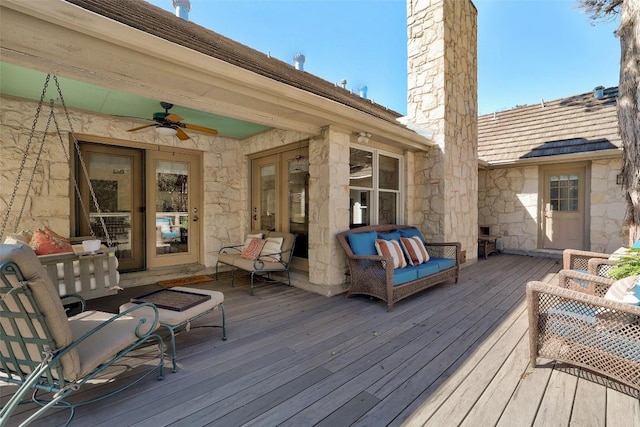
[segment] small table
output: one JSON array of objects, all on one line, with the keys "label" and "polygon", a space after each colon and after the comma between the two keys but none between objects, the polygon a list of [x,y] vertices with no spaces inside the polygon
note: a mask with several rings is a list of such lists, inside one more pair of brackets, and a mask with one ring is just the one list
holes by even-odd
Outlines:
[{"label": "small table", "polygon": [[502,236],[496,235],[478,235],[478,256],[484,256],[485,259],[487,259],[489,255],[493,253],[498,254],[496,244],[497,239]]},{"label": "small table", "polygon": [[[215,310],[219,307],[222,315],[222,325],[205,325],[205,326],[222,328],[222,340],[226,340],[226,334],[225,315],[223,303],[224,299],[223,293],[218,291],[212,291],[195,288],[185,287],[173,287],[168,290],[211,296],[209,298],[181,311],[158,307],[158,315],[160,326],[167,328],[170,334],[172,347],[172,356],[173,372],[177,372],[175,336],[175,330],[183,326],[189,331],[191,322]],[[119,311],[122,312],[134,306],[135,302],[129,302],[120,306]]]}]

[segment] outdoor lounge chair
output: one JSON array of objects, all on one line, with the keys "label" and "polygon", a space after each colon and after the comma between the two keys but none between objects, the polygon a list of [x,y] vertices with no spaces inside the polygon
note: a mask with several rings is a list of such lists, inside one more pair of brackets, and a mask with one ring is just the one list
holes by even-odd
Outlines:
[{"label": "outdoor lounge chair", "polygon": [[[219,269],[218,271],[219,264],[224,264],[232,267],[232,286],[234,286],[235,278],[235,270],[240,269],[250,273],[250,294],[253,295],[254,283],[254,276],[259,275],[266,281],[284,283],[291,286],[290,271],[290,267],[295,245],[296,235],[292,233],[284,232],[258,230],[251,232],[253,236],[268,242],[272,239],[275,243],[275,247],[264,245],[262,250],[257,258],[251,259],[243,258],[243,253],[246,245],[242,244],[223,246],[219,251],[216,266],[216,280],[218,277]],[[276,273],[286,275],[286,281],[274,279],[271,273]]]},{"label": "outdoor lounge chair", "polygon": [[[640,391],[640,306],[608,299],[604,297],[608,290],[618,284],[611,279],[564,270],[559,273],[558,285],[530,281],[527,285],[527,296],[529,323],[530,357],[532,367],[536,366],[538,357],[556,360],[583,367],[614,379]],[[627,279],[636,280],[635,276]]]},{"label": "outdoor lounge chair", "polygon": [[[158,368],[161,380],[164,374],[164,349],[161,337],[154,332],[159,326],[157,308],[150,304],[140,304],[120,314],[115,314],[96,311],[84,311],[68,319],[57,290],[32,249],[23,244],[1,244],[0,252],[0,381],[18,385],[17,390],[0,410],[0,426],[4,426],[27,392],[33,391],[31,400],[41,407],[24,421],[25,426],[51,408],[56,407],[71,408],[69,423],[75,414],[75,407],[94,402],[129,387]],[[88,401],[72,403],[64,399],[118,360],[143,344],[157,344],[159,353],[158,362],[153,364],[130,382],[115,391],[111,390],[98,397],[92,397]],[[41,397],[37,395],[42,392],[53,394]],[[129,316],[135,311],[137,317]]]}]

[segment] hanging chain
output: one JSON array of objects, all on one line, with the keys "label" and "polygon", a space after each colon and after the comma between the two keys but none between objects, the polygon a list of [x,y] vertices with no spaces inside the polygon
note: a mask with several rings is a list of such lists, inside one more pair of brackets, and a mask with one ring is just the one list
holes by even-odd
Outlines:
[{"label": "hanging chain", "polygon": [[[51,74],[48,74],[45,81],[34,119],[29,137],[19,169],[16,182],[8,204],[7,210],[3,219],[2,227],[0,229],[0,236],[4,235],[5,230],[15,198],[17,194],[22,175],[30,149],[35,130],[39,117],[50,79]],[[18,225],[21,219],[23,213],[22,209],[15,223],[15,229],[17,232]]]},{"label": "hanging chain", "polygon": [[[78,183],[73,174],[70,174],[70,178],[73,183],[75,190],[81,209],[85,218],[91,218],[87,210],[85,205],[79,188]],[[71,165],[71,159],[69,154],[63,141],[62,136],[55,114],[53,118],[55,124],[59,141],[66,160],[67,164]],[[91,237],[96,237],[95,232],[89,223],[89,230]],[[72,136],[75,141],[75,137],[72,133]]]},{"label": "hanging chain", "polygon": [[[27,188],[21,207],[19,214],[20,219],[23,214],[26,205],[27,197],[31,192],[31,187],[32,187],[34,178],[40,161],[41,155],[43,151],[46,139],[46,136],[50,126],[51,120],[54,115],[53,106],[53,100],[51,100],[50,107],[51,108],[50,112],[45,129],[42,136],[42,140],[36,157]],[[13,231],[17,233],[18,225],[17,221]]]},{"label": "hanging chain", "polygon": [[[107,242],[108,247],[112,247],[112,242],[107,228],[92,185],[89,176],[86,165],[82,156],[80,153],[80,148],[79,143],[75,136],[69,113],[61,91],[57,77],[54,75],[53,77],[69,127],[72,136],[75,149],[77,153],[82,172],[87,182],[91,197],[93,202]],[[95,235],[91,226],[90,218],[87,214],[86,209],[83,208],[85,215],[87,215],[87,219],[89,227],[92,231],[92,235]]]}]

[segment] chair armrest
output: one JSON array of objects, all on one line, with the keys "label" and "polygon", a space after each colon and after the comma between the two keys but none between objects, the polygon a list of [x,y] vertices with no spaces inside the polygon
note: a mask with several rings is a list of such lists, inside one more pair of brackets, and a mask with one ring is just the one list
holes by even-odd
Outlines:
[{"label": "chair armrest", "polygon": [[600,308],[605,309],[600,312],[603,314],[613,311],[622,312],[636,317],[635,321],[639,326],[640,316],[640,306],[619,302],[592,295],[590,295],[577,291],[560,287],[552,284],[535,281],[527,283],[526,289],[528,297],[539,299],[539,294],[544,294],[556,297],[557,301],[564,300],[568,300],[590,305]]},{"label": "chair armrest", "polygon": [[461,242],[425,242],[425,247],[430,257],[451,258],[455,259],[456,265],[460,264]]},{"label": "chair armrest", "polygon": [[[76,300],[79,302],[81,307],[80,312],[82,312],[86,311],[86,300],[81,296],[77,294],[67,294],[65,295],[59,296],[64,307],[65,304],[70,305],[73,301],[66,302],[64,301],[65,299]],[[65,308],[65,312],[69,309]],[[69,316],[69,314],[66,315]]]},{"label": "chair armrest", "polygon": [[219,250],[218,254],[233,253],[234,250],[235,251],[239,253],[241,253],[244,246],[243,244],[236,244],[234,245],[228,245],[222,246]]},{"label": "chair armrest", "polygon": [[587,270],[589,260],[593,258],[608,259],[611,255],[604,253],[587,251],[572,249],[565,249],[563,252],[563,269],[570,270]]},{"label": "chair armrest", "polygon": [[614,282],[614,280],[606,277],[586,274],[573,270],[561,270],[558,274],[558,286],[564,288],[573,290],[585,294],[603,297]]},{"label": "chair armrest", "polygon": [[588,270],[588,274],[593,275],[605,277],[609,277],[609,271],[613,269],[619,260],[611,259],[593,258],[588,261],[588,265],[587,270]]}]

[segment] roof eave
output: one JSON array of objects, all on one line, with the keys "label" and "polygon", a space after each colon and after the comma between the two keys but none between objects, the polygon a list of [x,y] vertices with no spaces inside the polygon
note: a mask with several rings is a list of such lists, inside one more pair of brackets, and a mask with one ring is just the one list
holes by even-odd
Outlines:
[{"label": "roof eave", "polygon": [[[22,18],[19,28],[39,29],[38,21],[45,21],[51,31],[51,24],[58,28],[56,44],[45,47],[32,47],[38,43],[24,42],[25,34],[17,36],[13,45],[9,41],[9,32],[3,34],[3,45],[20,47],[13,56],[25,55],[25,61],[39,62],[41,68],[52,69],[64,76],[104,85],[112,89],[125,90],[142,95],[155,97],[162,96],[164,100],[188,107],[269,126],[299,131],[318,136],[325,126],[335,125],[367,131],[380,140],[414,151],[421,151],[434,144],[431,140],[397,123],[379,118],[360,110],[269,78],[128,26],[64,1],[50,2],[26,2],[19,0],[3,0],[2,6],[19,13],[12,18]],[[117,70],[107,59],[94,55],[82,55],[82,49],[89,50],[93,42],[106,47],[120,56],[110,61],[128,65]],[[72,60],[68,51],[69,45],[79,50]]]},{"label": "roof eave", "polygon": [[600,160],[621,157],[623,150],[620,148],[615,149],[558,155],[538,157],[534,158],[514,159],[495,161],[490,161],[478,160],[488,169],[492,169],[522,166],[527,166],[544,164],[563,163],[590,160]]}]

